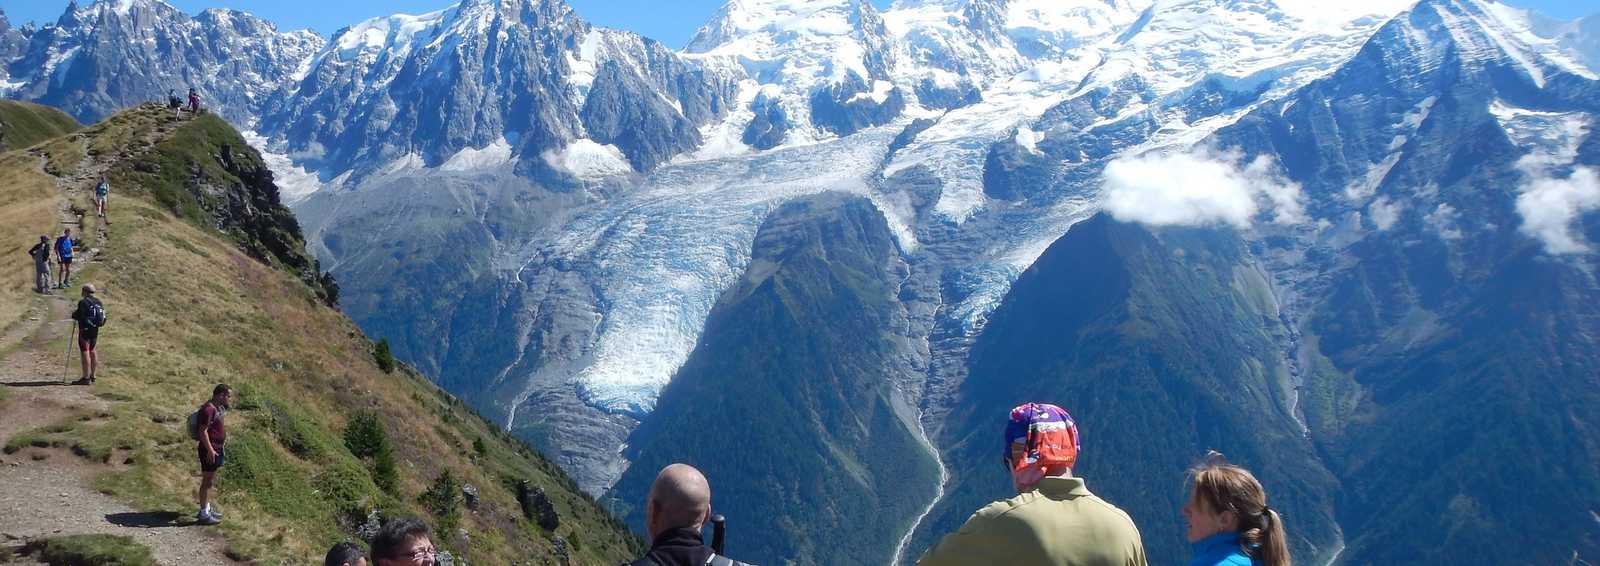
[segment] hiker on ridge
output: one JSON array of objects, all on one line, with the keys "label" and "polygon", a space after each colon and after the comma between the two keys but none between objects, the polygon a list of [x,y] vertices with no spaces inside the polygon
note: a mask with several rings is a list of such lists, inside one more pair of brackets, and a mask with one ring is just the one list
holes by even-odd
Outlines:
[{"label": "hiker on ridge", "polygon": [[740,566],[744,564],[716,554],[703,542],[702,527],[711,517],[711,494],[708,481],[700,471],[691,466],[679,463],[667,466],[660,472],[652,485],[645,507],[645,525],[652,544],[648,553],[627,566]]},{"label": "hiker on ridge", "polygon": [[74,241],[71,236],[71,228],[66,228],[63,235],[55,240],[54,249],[60,265],[60,270],[56,288],[65,289],[70,285],[71,266],[73,259]]},{"label": "hiker on ridge", "polygon": [[1068,412],[1053,404],[1029,403],[1013,408],[1006,430],[1003,458],[1019,496],[994,502],[977,511],[956,533],[949,534],[917,562],[923,566],[1012,564],[1095,566],[1146,566],[1146,560],[1139,531],[1126,513],[1092,494],[1081,479],[1071,475],[1080,449],[1077,426]]},{"label": "hiker on ridge", "polygon": [[39,242],[28,251],[29,255],[33,257],[35,268],[35,282],[36,292],[43,294],[49,294],[53,285],[50,268],[51,244],[48,235],[41,235]]},{"label": "hiker on ridge", "polygon": [[215,475],[225,462],[224,446],[226,439],[224,416],[230,405],[232,394],[231,388],[225,384],[217,384],[213,390],[213,395],[197,412],[195,418],[195,431],[198,438],[198,453],[202,478],[197,494],[198,511],[196,517],[196,523],[203,525],[214,525],[219,523],[223,514],[211,507],[209,493],[214,484]]},{"label": "hiker on ridge", "polygon": [[1181,508],[1187,524],[1187,538],[1195,553],[1189,566],[1289,566],[1291,561],[1282,517],[1267,505],[1265,489],[1250,472],[1240,467],[1227,464],[1220,453],[1210,452],[1202,464],[1189,472],[1193,485],[1189,501]]},{"label": "hiker on ridge", "polygon": [[198,116],[200,105],[200,98],[195,88],[191,86],[188,92],[188,108],[192,116]]},{"label": "hiker on ridge", "polygon": [[425,523],[413,518],[402,518],[387,522],[371,541],[371,557],[376,566],[431,566],[437,563],[438,552],[431,542],[431,534]]},{"label": "hiker on ridge", "polygon": [[109,183],[105,176],[102,175],[99,180],[94,189],[94,197],[97,208],[98,217],[105,218],[107,215],[107,200],[110,189]]},{"label": "hiker on ridge", "polygon": [[100,300],[95,297],[96,289],[92,284],[83,284],[81,292],[82,297],[71,317],[76,325],[80,354],[82,375],[77,384],[90,385],[96,381],[98,365],[96,347],[98,331],[105,322],[105,309]]},{"label": "hiker on ridge", "polygon": [[324,566],[369,566],[367,559],[358,546],[349,542],[341,542],[331,548],[325,557]]}]

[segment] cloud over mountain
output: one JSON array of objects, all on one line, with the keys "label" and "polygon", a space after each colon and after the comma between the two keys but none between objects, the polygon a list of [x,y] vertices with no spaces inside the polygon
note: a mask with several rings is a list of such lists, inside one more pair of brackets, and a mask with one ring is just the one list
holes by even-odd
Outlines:
[{"label": "cloud over mountain", "polygon": [[1264,156],[1245,162],[1235,152],[1218,152],[1202,148],[1186,153],[1155,152],[1117,159],[1108,164],[1104,172],[1105,209],[1118,219],[1156,226],[1182,225],[1189,226],[1224,224],[1246,229],[1262,211],[1271,211],[1272,222],[1288,224],[1303,222],[1305,217],[1301,186],[1282,178],[1275,170],[1274,161]]}]

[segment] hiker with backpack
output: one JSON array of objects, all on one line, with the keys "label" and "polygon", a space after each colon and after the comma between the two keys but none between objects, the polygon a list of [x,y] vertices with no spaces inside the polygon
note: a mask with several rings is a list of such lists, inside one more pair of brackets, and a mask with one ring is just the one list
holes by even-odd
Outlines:
[{"label": "hiker with backpack", "polygon": [[660,472],[652,485],[645,507],[645,525],[652,544],[647,554],[626,566],[744,566],[744,564],[720,555],[704,544],[701,527],[711,518],[711,494],[708,481],[700,471],[691,466],[679,463],[667,466]]},{"label": "hiker with backpack", "polygon": [[51,248],[50,238],[46,235],[41,235],[38,243],[28,250],[28,254],[33,258],[35,267],[35,282],[36,292],[43,294],[49,294],[53,285],[50,268]]},{"label": "hiker with backpack", "polygon": [[188,431],[191,437],[196,440],[202,478],[197,494],[198,511],[196,515],[196,523],[202,525],[217,525],[222,517],[222,513],[212,508],[210,501],[210,491],[214,484],[215,475],[225,462],[224,446],[226,439],[224,416],[230,405],[233,392],[227,384],[219,384],[214,387],[212,397],[188,418]]},{"label": "hiker with backpack", "polygon": [[1147,562],[1139,532],[1128,514],[1089,492],[1083,480],[1071,474],[1081,447],[1075,420],[1060,406],[1042,403],[1029,403],[1013,408],[1005,431],[1003,457],[1018,495],[989,504],[975,512],[958,531],[946,536],[917,562],[921,566],[961,566],[979,564],[1013,564],[1071,566],[1145,566]]},{"label": "hiker with backpack", "polygon": [[72,238],[71,228],[66,228],[63,235],[55,240],[54,250],[60,265],[60,270],[56,288],[66,289],[70,284],[71,267],[75,242]]},{"label": "hiker with backpack", "polygon": [[102,175],[99,180],[94,189],[94,197],[98,216],[104,219],[107,215],[107,200],[110,189],[109,183],[105,176]]},{"label": "hiker with backpack", "polygon": [[71,316],[76,326],[78,347],[80,351],[82,378],[76,383],[89,386],[95,382],[98,362],[96,348],[98,331],[106,323],[106,313],[103,303],[95,297],[96,289],[92,284],[84,284],[81,291],[82,296]]},{"label": "hiker with backpack", "polygon": [[199,115],[200,105],[200,98],[195,88],[191,86],[188,92],[188,108],[192,117]]}]

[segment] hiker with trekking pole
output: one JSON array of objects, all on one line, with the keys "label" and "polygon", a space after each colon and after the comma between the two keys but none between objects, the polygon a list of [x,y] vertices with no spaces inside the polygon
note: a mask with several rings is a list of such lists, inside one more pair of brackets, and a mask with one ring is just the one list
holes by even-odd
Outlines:
[{"label": "hiker with trekking pole", "polygon": [[[81,293],[82,297],[71,317],[74,324],[74,333],[80,354],[81,368],[82,374],[80,380],[74,383],[80,385],[90,385],[95,383],[98,363],[96,348],[99,329],[106,323],[106,311],[102,302],[95,297],[96,289],[92,284],[84,284]],[[67,361],[70,367],[70,348]]]}]

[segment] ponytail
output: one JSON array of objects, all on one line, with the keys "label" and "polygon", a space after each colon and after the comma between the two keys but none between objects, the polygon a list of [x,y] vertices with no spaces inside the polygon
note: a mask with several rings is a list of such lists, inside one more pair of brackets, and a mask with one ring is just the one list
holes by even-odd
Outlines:
[{"label": "ponytail", "polygon": [[1287,544],[1287,539],[1280,515],[1269,507],[1264,507],[1262,511],[1252,517],[1257,525],[1247,526],[1241,525],[1240,539],[1245,553],[1264,566],[1291,566],[1290,554]]},{"label": "ponytail", "polygon": [[1233,512],[1238,519],[1241,550],[1264,566],[1292,566],[1286,531],[1281,516],[1267,505],[1264,487],[1247,469],[1225,463],[1219,453],[1211,452],[1202,464],[1189,471],[1194,484],[1194,496],[1210,510]]}]

